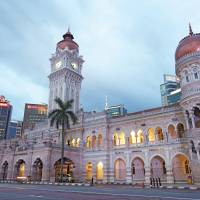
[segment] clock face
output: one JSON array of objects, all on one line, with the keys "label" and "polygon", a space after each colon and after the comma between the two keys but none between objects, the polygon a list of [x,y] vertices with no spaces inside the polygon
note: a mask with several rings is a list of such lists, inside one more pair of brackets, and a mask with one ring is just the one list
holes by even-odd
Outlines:
[{"label": "clock face", "polygon": [[62,67],[62,61],[58,61],[55,65],[55,68],[56,70]]},{"label": "clock face", "polygon": [[72,69],[77,70],[78,68],[78,67],[77,63],[73,62],[71,63]]}]

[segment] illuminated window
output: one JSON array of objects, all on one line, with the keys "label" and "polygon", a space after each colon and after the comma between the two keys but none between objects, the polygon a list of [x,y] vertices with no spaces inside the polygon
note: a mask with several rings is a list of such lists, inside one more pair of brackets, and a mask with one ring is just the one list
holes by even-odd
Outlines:
[{"label": "illuminated window", "polygon": [[102,180],[103,178],[103,163],[102,162],[98,162],[97,167],[97,178],[98,180]]},{"label": "illuminated window", "polygon": [[120,145],[124,145],[125,143],[125,136],[123,132],[122,131],[119,135],[119,143]]},{"label": "illuminated window", "polygon": [[76,143],[76,147],[80,147],[80,138],[77,138]]},{"label": "illuminated window", "polygon": [[155,141],[155,137],[154,130],[153,128],[149,128],[148,131],[148,138],[150,142],[154,142]]},{"label": "illuminated window", "polygon": [[113,138],[114,140],[114,144],[115,146],[119,145],[119,140],[118,135],[119,134],[115,133]]},{"label": "illuminated window", "polygon": [[137,133],[137,143],[144,143],[144,138],[142,130],[140,129]]},{"label": "illuminated window", "polygon": [[87,180],[91,180],[93,175],[93,173],[92,170],[93,172],[92,167],[92,163],[90,162],[89,161],[86,165],[86,178]]},{"label": "illuminated window", "polygon": [[137,140],[135,131],[131,131],[130,136],[130,143],[133,144],[137,143]]},{"label": "illuminated window", "polygon": [[91,148],[91,137],[89,135],[86,139],[86,146],[87,148]]},{"label": "illuminated window", "polygon": [[71,142],[71,146],[74,147],[75,147],[76,142],[75,139],[72,139]]},{"label": "illuminated window", "polygon": [[24,177],[25,173],[25,163],[21,163],[19,167],[19,177]]}]

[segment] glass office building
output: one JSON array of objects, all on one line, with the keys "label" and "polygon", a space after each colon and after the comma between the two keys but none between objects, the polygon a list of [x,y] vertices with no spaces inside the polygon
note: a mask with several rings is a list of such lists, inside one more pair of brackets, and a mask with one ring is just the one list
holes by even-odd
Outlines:
[{"label": "glass office building", "polygon": [[161,96],[162,106],[165,106],[173,104],[179,101],[181,97],[181,94],[180,83],[176,76],[172,75],[166,75],[165,73],[164,78],[164,83],[160,85],[160,90]]},{"label": "glass office building", "polygon": [[0,96],[0,140],[5,139],[6,139],[7,134],[8,130],[8,128],[11,116],[12,111],[12,107],[8,101],[6,100],[4,96]]},{"label": "glass office building", "polygon": [[28,129],[33,129],[37,123],[44,121],[47,119],[47,114],[48,106],[45,104],[27,104],[29,103],[25,104],[24,118],[23,121],[23,130]]}]

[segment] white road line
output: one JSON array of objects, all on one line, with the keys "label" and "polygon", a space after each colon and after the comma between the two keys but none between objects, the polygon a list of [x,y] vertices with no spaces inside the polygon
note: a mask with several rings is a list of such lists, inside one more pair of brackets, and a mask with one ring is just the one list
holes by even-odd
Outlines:
[{"label": "white road line", "polygon": [[[44,189],[32,187],[28,187],[24,189],[31,190],[45,191],[52,192],[56,192],[71,193],[75,193],[90,194],[103,195],[118,196],[135,197],[153,198],[155,198],[169,199],[178,200],[200,200],[200,199],[192,198],[188,198],[172,196],[168,196],[154,195],[147,195],[131,194],[117,194],[105,192],[99,192],[87,191],[67,190],[56,190]],[[11,188],[15,188],[17,187],[13,187]]]}]

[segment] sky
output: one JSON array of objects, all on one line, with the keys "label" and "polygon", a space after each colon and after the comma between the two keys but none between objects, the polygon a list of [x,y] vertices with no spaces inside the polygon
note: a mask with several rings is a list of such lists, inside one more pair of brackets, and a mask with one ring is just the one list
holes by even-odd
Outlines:
[{"label": "sky", "polygon": [[137,111],[161,106],[160,85],[163,81],[163,74],[175,74],[175,67],[174,54],[179,41],[189,33],[188,28],[188,24],[190,21],[194,32],[200,32],[200,14],[199,10],[200,4],[199,0],[99,0],[0,0],[0,95],[4,95],[11,103],[13,107],[12,119],[23,120],[24,103],[48,103],[48,76],[50,73],[50,64],[49,59],[55,51],[57,42],[62,41],[62,35],[66,32],[69,26],[74,36],[75,40],[79,45],[79,52],[83,56],[85,61],[82,72],[84,77],[82,84],[81,95],[81,103],[85,111],[95,110],[100,111],[104,109],[105,103],[105,97],[108,96],[108,105],[124,104],[129,112]]}]

